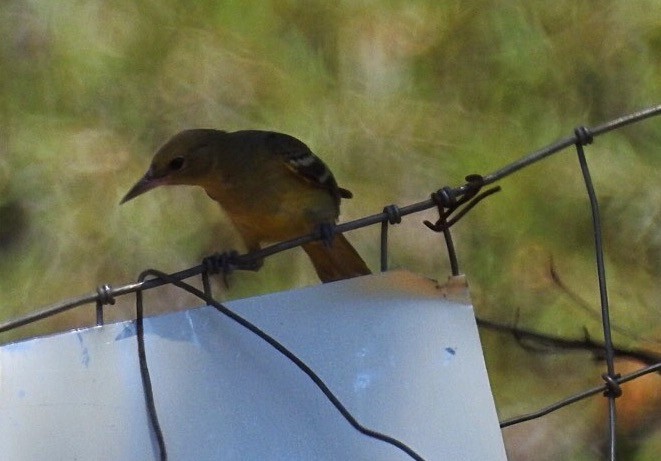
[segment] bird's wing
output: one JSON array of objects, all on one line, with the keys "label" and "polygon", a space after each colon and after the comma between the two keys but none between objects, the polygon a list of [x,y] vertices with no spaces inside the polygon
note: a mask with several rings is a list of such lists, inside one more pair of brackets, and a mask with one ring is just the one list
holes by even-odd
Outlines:
[{"label": "bird's wing", "polygon": [[273,132],[269,132],[266,137],[267,148],[281,159],[286,167],[292,172],[314,186],[329,190],[334,196],[345,198],[352,198],[351,192],[345,189],[338,187],[337,183],[332,173],[322,160],[315,155],[303,142],[291,136],[285,134]]}]

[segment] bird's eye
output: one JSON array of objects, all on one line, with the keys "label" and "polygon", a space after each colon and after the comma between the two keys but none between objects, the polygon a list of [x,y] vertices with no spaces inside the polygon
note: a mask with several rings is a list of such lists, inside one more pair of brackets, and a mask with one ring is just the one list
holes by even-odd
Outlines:
[{"label": "bird's eye", "polygon": [[184,163],[184,158],[182,157],[176,157],[169,162],[168,166],[170,170],[174,171],[179,170],[183,167]]}]

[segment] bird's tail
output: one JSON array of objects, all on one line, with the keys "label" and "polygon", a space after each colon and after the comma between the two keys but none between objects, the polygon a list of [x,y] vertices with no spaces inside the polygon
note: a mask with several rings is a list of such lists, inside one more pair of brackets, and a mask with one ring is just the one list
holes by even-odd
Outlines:
[{"label": "bird's tail", "polygon": [[303,245],[303,248],[311,260],[318,275],[320,280],[324,283],[371,274],[371,272],[361,257],[355,249],[342,234],[336,234],[329,246],[323,241],[314,241]]}]

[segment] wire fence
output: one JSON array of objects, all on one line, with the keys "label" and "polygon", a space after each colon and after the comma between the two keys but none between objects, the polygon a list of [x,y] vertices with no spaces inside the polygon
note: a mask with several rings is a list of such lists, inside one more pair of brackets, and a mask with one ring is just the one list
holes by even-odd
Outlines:
[{"label": "wire fence", "polygon": [[[532,153],[490,174],[466,176],[466,183],[457,187],[445,187],[432,193],[429,199],[406,206],[391,205],[384,207],[383,212],[334,226],[333,233],[341,233],[381,223],[381,271],[388,271],[388,227],[399,223],[405,216],[433,208],[438,208],[439,218],[435,223],[424,221],[431,230],[444,234],[452,275],[460,275],[459,264],[450,229],[480,201],[499,190],[498,186],[486,187],[559,151],[574,146],[590,203],[595,253],[595,269],[597,274],[603,336],[603,342],[595,342],[588,338],[581,341],[572,341],[478,319],[478,326],[511,333],[520,340],[529,339],[556,347],[600,351],[607,367],[601,376],[603,384],[590,388],[533,412],[504,420],[499,424],[503,428],[541,417],[566,406],[600,393],[608,399],[608,460],[616,461],[617,425],[616,399],[622,395],[621,384],[654,372],[661,372],[661,357],[653,353],[616,348],[613,343],[600,215],[599,206],[584,149],[598,136],[661,114],[661,104],[591,127],[582,126],[575,129],[573,135]],[[259,337],[283,355],[309,377],[352,427],[364,434],[394,446],[416,460],[424,459],[402,441],[368,428],[357,421],[312,369],[275,339],[214,299],[209,277],[213,273],[237,270],[257,270],[264,258],[324,237],[318,232],[269,246],[248,254],[227,253],[212,255],[196,266],[169,275],[152,269],[143,272],[135,283],[116,287],[106,284],[99,286],[95,292],[57,303],[19,318],[0,324],[0,333],[15,329],[84,305],[92,304],[96,306],[97,324],[102,326],[104,306],[115,304],[115,297],[136,293],[136,331],[142,383],[150,424],[158,444],[160,459],[167,459],[167,445],[158,421],[144,345],[142,292],[168,284],[188,291]],[[625,376],[616,373],[614,361],[616,356],[627,356],[641,360],[647,365]],[[183,281],[196,276],[201,276],[203,291]]]}]

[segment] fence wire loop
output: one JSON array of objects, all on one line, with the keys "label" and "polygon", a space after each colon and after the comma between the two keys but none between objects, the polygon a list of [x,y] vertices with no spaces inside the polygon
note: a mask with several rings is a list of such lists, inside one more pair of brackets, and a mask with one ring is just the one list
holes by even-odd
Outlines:
[{"label": "fence wire loop", "polygon": [[606,389],[603,393],[604,396],[610,398],[619,398],[623,393],[619,382],[618,380],[622,377],[619,373],[611,376],[607,373],[603,373],[601,378],[605,381]]},{"label": "fence wire loop", "polygon": [[460,206],[465,196],[460,200],[457,200],[457,189],[453,189],[449,187],[445,187],[431,194],[431,200],[436,205],[439,215],[438,220],[434,223],[424,219],[423,224],[433,231],[439,233],[443,233],[444,238],[446,245],[448,257],[450,264],[452,276],[458,276],[460,273],[456,252],[450,229],[452,224],[448,223],[448,218],[452,212]]},{"label": "fence wire loop", "polygon": [[98,286],[96,291],[97,295],[96,304],[96,325],[100,326],[104,324],[104,309],[103,309],[105,305],[115,305],[115,299],[113,294],[114,290],[111,286],[107,284],[102,285]]},{"label": "fence wire loop", "polygon": [[466,183],[466,191],[463,201],[467,201],[476,196],[485,184],[484,176],[477,174],[472,174],[465,177]]},{"label": "fence wire loop", "polygon": [[576,143],[580,145],[584,146],[588,145],[592,143],[594,139],[593,135],[589,128],[582,126],[578,126],[574,131],[576,138]]},{"label": "fence wire loop", "polygon": [[113,289],[109,284],[104,284],[97,287],[97,296],[98,294],[97,303],[103,305],[114,305],[116,301],[113,294]]},{"label": "fence wire loop", "polygon": [[[428,228],[435,232],[444,233],[461,219],[478,203],[488,196],[493,194],[501,190],[500,186],[496,186],[481,193],[480,192],[485,183],[484,178],[480,175],[475,174],[466,176],[467,183],[463,186],[456,188],[445,187],[431,194],[431,200],[437,207],[439,214],[439,219],[434,223],[427,220],[423,222]],[[457,212],[457,214],[450,219],[451,215],[460,208],[464,204],[466,205]]]},{"label": "fence wire loop", "polygon": [[424,220],[423,224],[433,231],[438,233],[442,232],[449,227],[447,224],[447,218],[450,213],[449,209],[455,209],[457,202],[452,188],[446,187],[431,194],[431,199],[435,204],[439,213],[439,219],[434,223],[428,220]]},{"label": "fence wire loop", "polygon": [[399,207],[395,204],[391,204],[384,207],[383,210],[384,213],[387,214],[387,223],[392,225],[401,223],[402,219],[401,211]]},{"label": "fence wire loop", "polygon": [[448,186],[446,186],[431,194],[432,199],[439,209],[447,209],[451,210],[456,208],[460,203],[458,199],[459,192],[455,189]]},{"label": "fence wire loop", "polygon": [[380,269],[382,273],[388,270],[388,234],[389,224],[393,225],[401,223],[402,217],[401,209],[396,204],[391,204],[383,207],[383,212],[386,216],[386,219],[382,220],[381,224],[380,245]]}]

